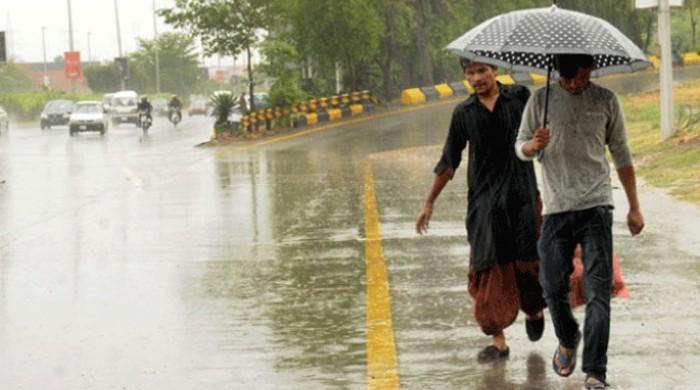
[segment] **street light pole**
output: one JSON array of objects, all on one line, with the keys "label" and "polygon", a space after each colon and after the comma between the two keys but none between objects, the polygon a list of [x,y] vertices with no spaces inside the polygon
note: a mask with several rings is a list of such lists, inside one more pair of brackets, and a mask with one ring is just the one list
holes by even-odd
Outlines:
[{"label": "street light pole", "polygon": [[92,62],[91,47],[91,32],[88,32],[87,35],[88,53],[88,61],[90,65],[91,66],[92,66]]},{"label": "street light pole", "polygon": [[[119,56],[119,57],[123,57],[122,45],[120,27],[119,17],[118,4],[117,0],[114,0],[115,14],[117,33]],[[121,77],[121,89],[124,90],[125,88],[125,82],[124,77]]]},{"label": "street light pole", "polygon": [[659,42],[661,50],[660,83],[661,114],[660,123],[662,138],[665,140],[673,136],[675,133],[673,113],[673,92],[672,87],[673,77],[671,45],[670,11],[669,0],[659,0],[658,7],[658,32]]},{"label": "street light pole", "polygon": [[44,73],[43,80],[43,84],[45,89],[48,89],[49,83],[48,71],[47,62],[46,50],[45,33],[46,27],[42,25],[42,37],[43,59],[43,63],[44,61],[43,67]]},{"label": "street light pole", "polygon": [[[72,53],[74,50],[73,30],[72,19],[72,9],[71,0],[67,0],[68,11],[69,33],[69,49]],[[71,78],[71,91],[74,92],[76,91],[75,79]]]},{"label": "street light pole", "polygon": [[159,49],[158,37],[157,26],[156,11],[155,0],[151,3],[153,4],[153,18],[154,38],[155,60],[155,66],[156,88],[156,92],[159,93],[161,92],[160,80]]}]

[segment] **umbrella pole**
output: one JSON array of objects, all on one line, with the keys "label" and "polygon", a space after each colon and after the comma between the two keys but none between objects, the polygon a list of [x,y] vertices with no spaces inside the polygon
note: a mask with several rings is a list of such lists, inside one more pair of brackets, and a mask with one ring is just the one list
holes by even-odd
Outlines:
[{"label": "umbrella pole", "polygon": [[[548,110],[550,90],[550,84],[552,69],[552,59],[548,56],[549,62],[548,60],[547,76],[545,94],[545,101],[544,112],[543,116],[542,127],[547,128],[548,120],[547,121],[548,114]],[[544,150],[539,150],[536,155],[537,160],[539,161],[543,158],[544,154]]]},{"label": "umbrella pole", "polygon": [[548,110],[550,90],[550,82],[552,70],[551,57],[549,60],[547,72],[546,88],[545,97],[545,102],[543,120],[542,124],[546,129],[548,122]]}]

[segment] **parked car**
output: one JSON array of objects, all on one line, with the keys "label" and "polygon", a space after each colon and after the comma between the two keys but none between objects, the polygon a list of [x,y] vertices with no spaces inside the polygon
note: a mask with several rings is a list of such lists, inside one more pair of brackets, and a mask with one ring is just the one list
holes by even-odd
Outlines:
[{"label": "parked car", "polygon": [[112,124],[116,125],[124,123],[130,123],[139,126],[139,115],[137,107],[138,103],[138,96],[136,92],[132,91],[121,91],[114,94],[111,99],[111,108],[110,112],[112,121]]},{"label": "parked car", "polygon": [[51,100],[45,106],[40,117],[40,125],[41,129],[49,129],[53,126],[63,126],[68,125],[71,113],[75,110],[75,106],[74,102],[67,100]]},{"label": "parked car", "polygon": [[160,98],[162,99],[156,99],[152,102],[153,110],[153,115],[156,116],[167,117],[169,114],[168,101],[165,99]]},{"label": "parked car", "polygon": [[9,129],[9,118],[7,113],[1,106],[0,109],[0,131],[5,131]]},{"label": "parked car", "polygon": [[206,98],[201,97],[197,99],[191,100],[190,104],[188,108],[188,116],[201,115],[207,115],[208,110],[207,109],[208,102]]},{"label": "parked car", "polygon": [[71,136],[79,132],[92,131],[98,131],[102,135],[104,135],[108,128],[108,118],[102,105],[99,101],[82,101],[77,103],[74,112],[71,114],[69,122],[69,132]]}]

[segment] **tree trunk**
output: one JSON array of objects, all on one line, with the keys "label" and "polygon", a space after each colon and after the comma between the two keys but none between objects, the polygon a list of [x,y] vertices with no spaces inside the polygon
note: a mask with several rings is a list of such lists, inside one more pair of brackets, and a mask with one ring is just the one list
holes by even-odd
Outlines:
[{"label": "tree trunk", "polygon": [[415,41],[417,51],[418,69],[418,73],[417,78],[421,86],[433,85],[433,72],[432,61],[429,50],[426,43],[425,31],[424,28],[426,21],[425,9],[423,0],[419,0],[417,3],[416,16]]}]

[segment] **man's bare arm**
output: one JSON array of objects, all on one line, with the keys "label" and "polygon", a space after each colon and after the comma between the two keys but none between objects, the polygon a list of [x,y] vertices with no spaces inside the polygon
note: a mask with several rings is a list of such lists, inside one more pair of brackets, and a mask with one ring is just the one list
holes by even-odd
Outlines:
[{"label": "man's bare arm", "polygon": [[642,231],[645,225],[644,219],[640,209],[640,206],[637,194],[636,177],[633,165],[628,165],[617,170],[619,179],[625,191],[629,205],[629,211],[627,217],[627,224],[632,235],[637,235]]},{"label": "man's bare arm", "polygon": [[444,170],[441,174],[435,176],[430,190],[426,198],[426,200],[422,210],[417,219],[416,224],[416,232],[421,235],[427,233],[434,203],[447,183],[454,177],[454,170],[450,168]]}]

